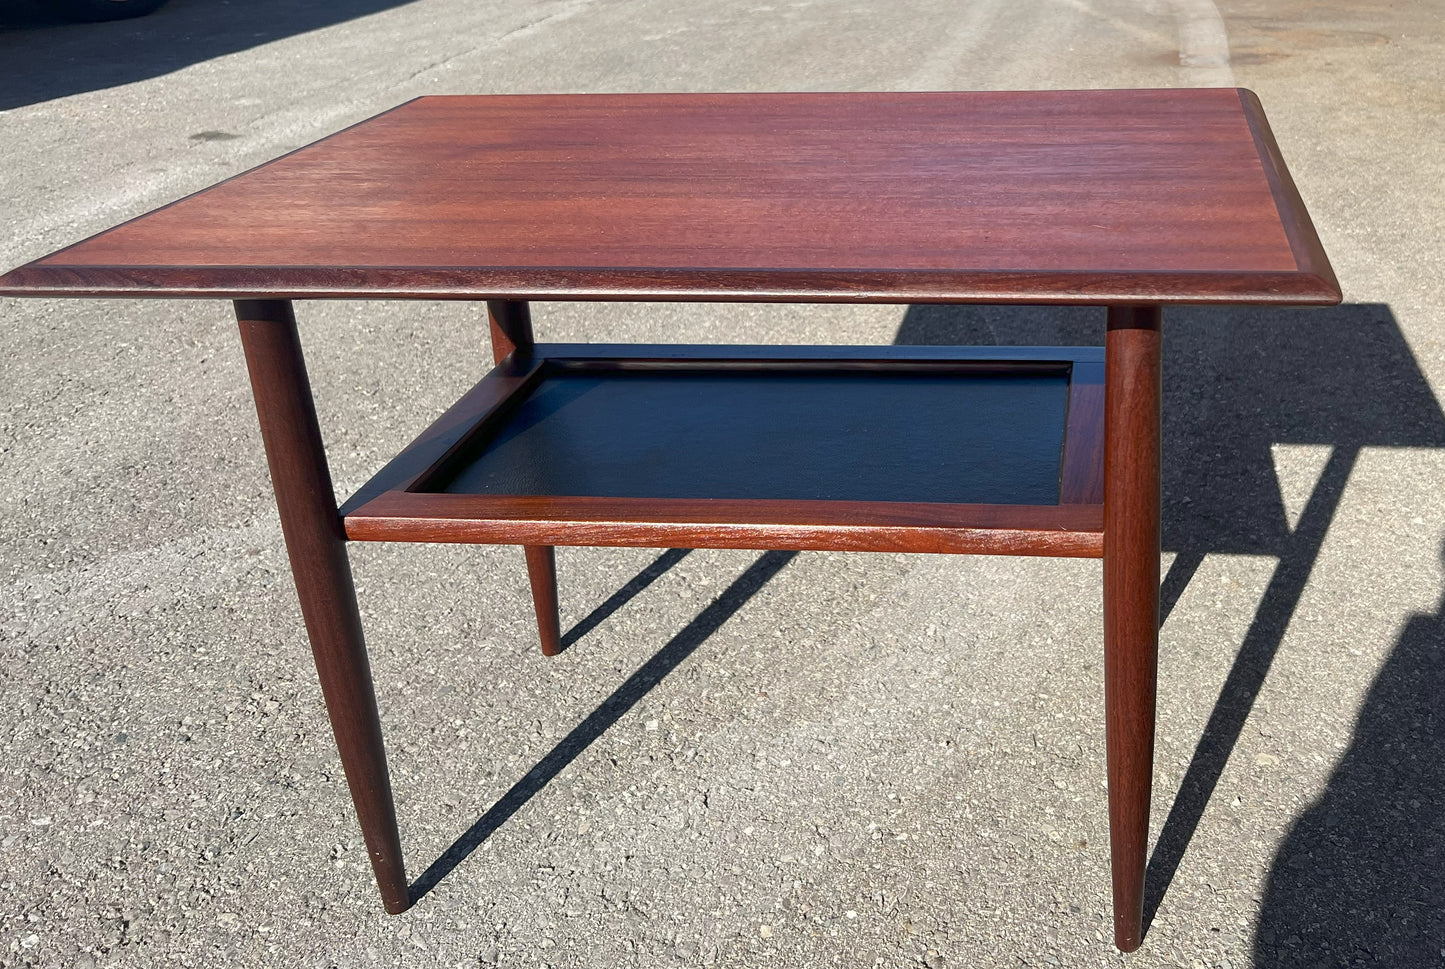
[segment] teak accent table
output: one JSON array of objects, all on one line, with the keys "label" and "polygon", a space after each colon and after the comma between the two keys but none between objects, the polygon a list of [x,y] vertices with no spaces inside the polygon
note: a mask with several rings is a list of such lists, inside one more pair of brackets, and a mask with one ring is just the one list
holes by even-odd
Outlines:
[{"label": "teak accent table", "polygon": [[[345,544],[347,540],[503,543],[524,545],[544,653],[559,649],[554,545],[823,549],[1084,556],[1104,558],[1106,737],[1116,945],[1127,952],[1140,944],[1153,748],[1159,573],[1160,307],[1167,303],[1337,304],[1341,293],[1253,94],[1215,89],[1001,93],[424,97],[0,277],[0,294],[43,296],[215,296],[235,303],[286,543],[333,730],[387,912],[410,906],[382,738]],[[338,510],[289,300],[341,297],[487,300],[494,369]],[[1106,348],[620,346],[535,344],[528,299],[1092,304],[1108,307]]]}]

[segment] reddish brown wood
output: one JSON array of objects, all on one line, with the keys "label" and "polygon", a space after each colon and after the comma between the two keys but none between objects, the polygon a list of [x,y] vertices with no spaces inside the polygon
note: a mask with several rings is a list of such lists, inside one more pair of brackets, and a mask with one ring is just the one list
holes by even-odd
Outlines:
[{"label": "reddish brown wood", "polygon": [[852,367],[865,371],[910,362],[925,368],[935,364],[948,369],[968,368],[984,372],[1004,372],[1016,369],[1024,361],[1042,371],[1052,366],[1063,372],[1075,361],[1103,363],[1102,347],[1076,346],[894,346],[843,345],[639,344],[544,343],[535,345],[536,356],[572,368],[593,365],[608,370],[632,365],[650,369],[671,361],[680,367],[701,363],[713,368],[731,363],[744,368],[766,363],[794,366],[810,363],[829,370]]},{"label": "reddish brown wood", "polygon": [[1104,576],[1106,742],[1116,947],[1127,952],[1138,948],[1142,940],[1142,906],[1148,835],[1155,721],[1160,533],[1161,314],[1159,308],[1117,307],[1108,311],[1106,346]]},{"label": "reddish brown wood", "polygon": [[432,298],[715,299],[1126,303],[1218,301],[1332,303],[1340,296],[1297,199],[1281,188],[1276,157],[1261,159],[1262,118],[1231,89],[1137,91],[479,96],[426,97],[29,265],[0,279],[0,291],[31,294],[373,296]]},{"label": "reddish brown wood", "polygon": [[342,505],[341,514],[346,515],[387,490],[406,490],[455,448],[478,423],[488,420],[507,404],[516,394],[524,392],[540,372],[540,364],[536,359],[524,360],[513,358],[499,364],[445,412]]},{"label": "reddish brown wood", "polygon": [[524,552],[538,626],[541,649],[545,656],[554,656],[561,652],[561,634],[555,558],[555,551],[552,545],[526,545]]},{"label": "reddish brown wood", "polygon": [[770,270],[601,270],[474,268],[343,267],[318,269],[294,267],[190,267],[174,269],[127,266],[41,267],[30,264],[0,276],[0,295],[31,296],[225,298],[475,300],[484,296],[533,300],[861,303],[938,303],[1100,305],[1215,304],[1336,305],[1341,294],[1311,275],[1291,272],[1221,273],[1083,273],[982,271],[964,276],[957,273],[860,270],[845,272]]},{"label": "reddish brown wood", "polygon": [[1289,241],[1297,263],[1301,270],[1318,278],[1325,288],[1336,293],[1336,302],[1340,297],[1340,287],[1304,204],[1283,159],[1281,152],[1265,117],[1263,106],[1254,92],[1240,88],[1238,94],[1278,210],[1282,226]]},{"label": "reddish brown wood", "polygon": [[956,505],[932,503],[512,496],[412,493],[389,490],[346,516],[346,533],[352,540],[514,544],[969,553],[1099,557],[1102,553],[1102,508],[1097,505]]},{"label": "reddish brown wood", "polygon": [[489,331],[494,361],[499,362],[519,348],[530,349],[534,343],[530,308],[528,302],[513,300],[490,300],[487,304]]},{"label": "reddish brown wood", "polygon": [[394,914],[406,910],[410,904],[378,713],[345,544],[291,305],[283,301],[237,301],[236,311],[277,503],[299,599],[332,728],[385,909]]},{"label": "reddish brown wood", "polygon": [[[523,546],[538,625],[540,645],[544,656],[554,656],[561,652],[560,618],[554,550],[551,546]],[[519,350],[530,352],[535,346],[529,305],[524,301],[493,300],[487,303],[490,336],[494,360],[499,363]]]},{"label": "reddish brown wood", "polygon": [[1102,360],[1080,359],[1071,369],[1069,407],[1061,471],[1060,504],[1102,504],[1104,499],[1103,471],[1104,427],[1104,366]]}]

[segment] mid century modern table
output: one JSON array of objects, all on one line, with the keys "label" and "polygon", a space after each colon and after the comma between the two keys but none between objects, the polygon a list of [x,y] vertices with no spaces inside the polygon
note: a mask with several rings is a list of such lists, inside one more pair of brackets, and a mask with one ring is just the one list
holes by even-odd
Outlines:
[{"label": "mid century modern table", "polygon": [[[337,744],[386,910],[398,914],[410,904],[376,703],[347,556],[346,541],[507,543],[524,546],[544,653],[559,650],[554,545],[825,549],[1103,557],[1106,744],[1116,943],[1124,951],[1139,946],[1153,752],[1159,572],[1161,305],[1184,303],[1334,304],[1341,294],[1254,95],[1244,90],[998,93],[424,97],[0,277],[0,293],[35,296],[216,297],[234,301],[294,578]],[[495,368],[349,500],[337,508],[290,301],[316,298],[486,300]],[[1090,304],[1106,307],[1106,348],[636,346],[535,343],[527,302],[534,299]]]}]

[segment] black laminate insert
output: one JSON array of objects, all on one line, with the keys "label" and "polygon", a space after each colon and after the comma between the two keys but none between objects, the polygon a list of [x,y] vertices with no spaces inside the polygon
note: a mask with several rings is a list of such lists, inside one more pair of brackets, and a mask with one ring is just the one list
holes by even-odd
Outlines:
[{"label": "black laminate insert", "polygon": [[856,372],[777,368],[767,370],[552,372],[492,430],[479,433],[424,490],[456,493],[678,498],[813,499],[1018,504],[1057,504],[1068,387],[1067,373],[980,373]]}]

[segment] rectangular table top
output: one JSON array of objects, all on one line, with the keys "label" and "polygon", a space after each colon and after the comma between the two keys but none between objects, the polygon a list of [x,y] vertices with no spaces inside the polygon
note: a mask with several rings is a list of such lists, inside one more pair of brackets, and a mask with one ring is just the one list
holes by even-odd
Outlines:
[{"label": "rectangular table top", "polygon": [[1141,91],[433,96],[411,102],[0,277],[0,292],[15,295],[611,299],[1122,303],[1141,302],[1335,303],[1338,285],[1253,94],[1232,88]]}]

